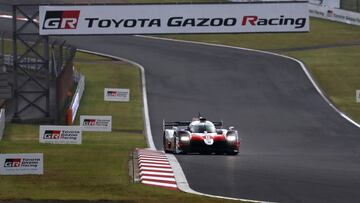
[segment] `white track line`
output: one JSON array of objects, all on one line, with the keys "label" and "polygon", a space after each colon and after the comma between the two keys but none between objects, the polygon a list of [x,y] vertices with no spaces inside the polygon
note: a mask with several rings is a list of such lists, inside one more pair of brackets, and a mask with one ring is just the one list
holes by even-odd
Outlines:
[{"label": "white track line", "polygon": [[142,177],[142,175],[149,175],[160,176],[173,177],[175,176],[173,172],[162,172],[146,171],[142,171],[139,173]]},{"label": "white track line", "polygon": [[160,155],[145,155],[139,154],[138,157],[145,158],[158,158],[161,159],[159,158],[165,159],[166,157],[164,154]]},{"label": "white track line", "polygon": [[161,161],[167,161],[167,160],[166,156],[162,157],[147,157],[141,156],[137,158],[140,160],[146,160]]},{"label": "white track line", "polygon": [[145,163],[140,163],[139,166],[142,167],[153,167],[166,168],[170,168],[172,167],[168,164],[164,165],[166,164],[159,164]]},{"label": "white track line", "polygon": [[162,162],[166,162],[169,160],[165,159],[161,159],[147,158],[139,158],[139,161],[153,161]]},{"label": "white track line", "polygon": [[143,176],[139,179],[144,180],[154,180],[167,181],[176,183],[176,182],[175,178],[171,177],[173,178],[166,177],[150,176],[145,175]]},{"label": "white track line", "polygon": [[139,163],[147,163],[162,164],[169,164],[169,162],[167,161],[160,161],[146,160],[140,160]]},{"label": "white track line", "polygon": [[138,156],[138,159],[145,160],[156,160],[154,161],[158,160],[167,161],[167,159],[165,155],[160,157],[152,156]]},{"label": "white track line", "polygon": [[167,187],[172,188],[177,188],[177,185],[176,184],[164,183],[163,183],[151,181],[142,180],[144,181],[140,181],[144,184],[159,186]]},{"label": "white track line", "polygon": [[165,168],[151,167],[140,167],[140,171],[157,171],[168,172],[172,172],[172,169],[170,168]]}]

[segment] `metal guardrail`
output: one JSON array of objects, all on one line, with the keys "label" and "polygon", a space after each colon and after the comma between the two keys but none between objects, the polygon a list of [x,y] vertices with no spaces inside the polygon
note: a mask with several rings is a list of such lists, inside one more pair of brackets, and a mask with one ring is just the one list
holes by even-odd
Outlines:
[{"label": "metal guardrail", "polygon": [[85,89],[85,76],[80,74],[80,76],[77,87],[72,100],[67,111],[67,121],[69,125],[73,125],[72,124],[74,121],[78,110],[83,93]]},{"label": "metal guardrail", "polygon": [[5,125],[5,109],[1,109],[0,112],[0,142],[2,138],[4,133]]}]

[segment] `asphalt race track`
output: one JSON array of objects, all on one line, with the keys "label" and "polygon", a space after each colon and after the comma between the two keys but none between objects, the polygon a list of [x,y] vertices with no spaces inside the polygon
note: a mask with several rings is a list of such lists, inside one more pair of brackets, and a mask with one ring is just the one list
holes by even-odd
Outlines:
[{"label": "asphalt race track", "polygon": [[[248,199],[282,202],[360,202],[360,129],[343,118],[323,100],[304,73],[299,64],[292,60],[272,55],[250,51],[151,39],[129,36],[84,36],[82,37],[66,37],[67,41],[80,48],[125,58],[138,62],[145,67],[146,74],[150,119],[153,137],[157,148],[162,150],[161,127],[162,119],[171,120],[189,120],[199,112],[211,120],[223,120],[226,126],[234,126],[239,130],[242,140],[240,154],[236,156],[214,155],[181,155],[177,156],[192,189],[209,194]],[[9,21],[1,20],[2,29],[7,29]]]}]

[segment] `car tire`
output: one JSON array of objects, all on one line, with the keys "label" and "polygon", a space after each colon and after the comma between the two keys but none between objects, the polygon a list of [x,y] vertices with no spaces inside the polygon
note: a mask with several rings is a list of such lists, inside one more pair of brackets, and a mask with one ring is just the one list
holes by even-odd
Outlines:
[{"label": "car tire", "polygon": [[233,155],[234,156],[238,154],[240,152],[236,151],[231,151],[226,153],[229,155]]},{"label": "car tire", "polygon": [[178,147],[178,143],[179,141],[175,135],[174,137],[174,148],[173,153],[176,154],[186,154],[186,152],[182,150],[181,151]]},{"label": "car tire", "polygon": [[164,134],[163,136],[163,146],[165,153],[167,153],[171,152],[171,151],[167,149],[167,144],[166,139]]}]

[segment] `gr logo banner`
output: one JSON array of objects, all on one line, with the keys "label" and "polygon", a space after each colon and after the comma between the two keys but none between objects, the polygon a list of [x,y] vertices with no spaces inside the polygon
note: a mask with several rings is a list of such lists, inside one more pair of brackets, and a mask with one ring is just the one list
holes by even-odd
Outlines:
[{"label": "gr logo banner", "polygon": [[39,142],[41,143],[56,144],[81,144],[82,142],[82,131],[80,126],[60,126],[44,125],[40,125],[39,134]]},{"label": "gr logo banner", "polygon": [[6,159],[4,165],[5,168],[10,167],[20,167],[21,165],[21,160],[20,158],[16,158],[14,159]]},{"label": "gr logo banner", "polygon": [[70,10],[66,11],[46,11],[45,16],[45,18],[42,29],[76,29],[78,23],[80,12],[79,10]]},{"label": "gr logo banner", "polygon": [[104,91],[104,101],[114,101],[125,102],[129,102],[130,100],[130,89],[112,88],[105,88]]},{"label": "gr logo banner", "polygon": [[101,116],[85,115],[81,115],[80,118],[80,124],[82,128],[83,131],[87,131],[104,132],[111,132],[112,130],[112,116]]},{"label": "gr logo banner", "polygon": [[39,6],[40,35],[78,35],[139,34],[160,34],[183,33],[232,33],[287,32],[305,32],[309,31],[309,14],[307,1],[299,1],[269,2],[265,1],[260,3],[232,3],[220,4],[216,3],[194,4],[152,4],[130,5],[71,5],[61,6],[57,5]]},{"label": "gr logo banner", "polygon": [[43,154],[41,153],[31,153],[29,154],[0,154],[0,175],[24,175],[31,174],[42,175],[43,173]]},{"label": "gr logo banner", "polygon": [[46,130],[43,137],[45,139],[60,139],[60,135],[61,131],[59,130]]},{"label": "gr logo banner", "polygon": [[84,121],[82,123],[83,126],[95,126],[96,124],[96,119],[84,119]]}]

